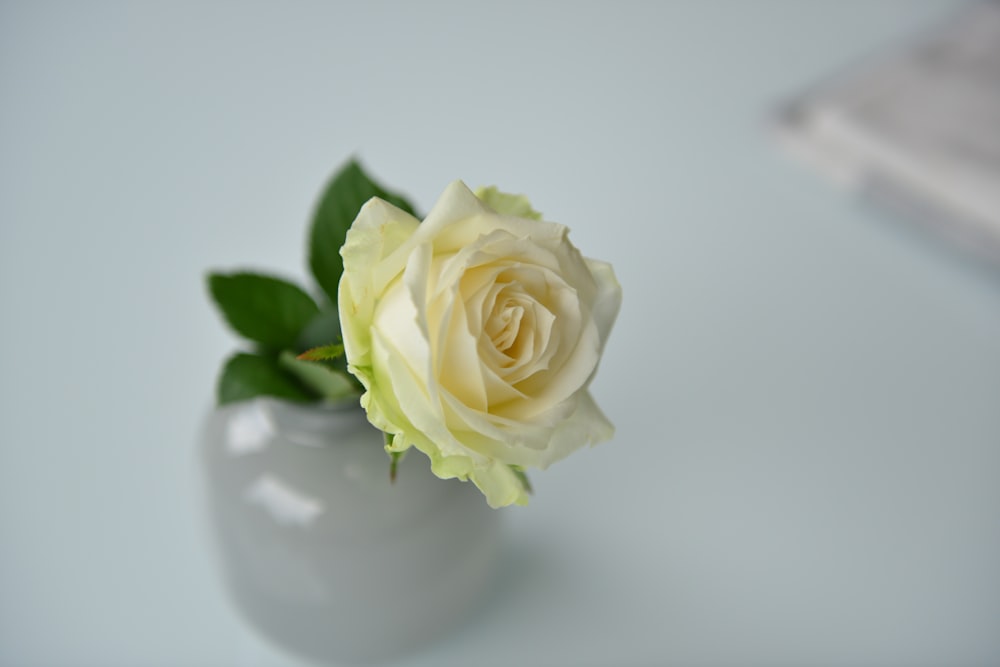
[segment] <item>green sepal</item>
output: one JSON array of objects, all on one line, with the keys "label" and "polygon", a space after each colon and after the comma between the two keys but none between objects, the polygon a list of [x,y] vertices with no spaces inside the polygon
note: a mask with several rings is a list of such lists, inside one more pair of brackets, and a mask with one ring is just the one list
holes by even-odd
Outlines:
[{"label": "green sepal", "polygon": [[393,436],[387,432],[383,432],[385,445],[385,448],[390,457],[390,483],[395,483],[397,476],[398,463],[403,459],[406,453],[405,451],[399,451],[391,450],[390,448],[392,444]]},{"label": "green sepal", "polygon": [[293,377],[283,370],[275,357],[246,353],[238,353],[228,359],[224,365],[217,384],[217,401],[220,406],[261,396],[270,396],[296,402],[308,402],[315,401],[317,397]]},{"label": "green sepal", "polygon": [[344,345],[337,343],[332,343],[312,348],[298,355],[296,358],[305,361],[331,361],[340,358],[344,353]]},{"label": "green sepal", "polygon": [[343,270],[343,262],[340,252],[348,231],[363,205],[373,197],[378,197],[411,214],[415,209],[401,196],[385,189],[368,176],[357,161],[351,160],[339,170],[327,185],[314,213],[309,238],[309,265],[316,280],[332,304],[336,304],[338,287]]},{"label": "green sepal", "polygon": [[294,346],[301,332],[320,312],[314,301],[304,290],[290,282],[270,276],[244,272],[231,274],[213,273],[208,276],[209,291],[227,323],[239,334],[268,348],[281,349]]},{"label": "green sepal", "polygon": [[533,220],[543,220],[542,214],[533,208],[528,198],[524,195],[501,192],[496,186],[478,187],[474,193],[482,202],[495,211],[503,215],[510,215]]},{"label": "green sepal", "polygon": [[533,494],[533,489],[530,483],[530,481],[523,468],[516,465],[509,465],[509,467],[517,478],[525,492],[529,494]]}]

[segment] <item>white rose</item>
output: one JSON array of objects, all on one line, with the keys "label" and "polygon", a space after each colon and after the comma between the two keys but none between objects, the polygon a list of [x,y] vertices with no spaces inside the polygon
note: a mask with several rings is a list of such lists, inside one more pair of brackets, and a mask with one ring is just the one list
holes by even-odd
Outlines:
[{"label": "white rose", "polygon": [[[423,222],[376,197],[364,204],[343,245],[344,272],[339,287],[339,309],[349,369],[367,388],[361,400],[372,424],[393,436],[388,450],[401,452],[413,446],[430,457],[433,473],[442,478],[472,479],[493,507],[528,501],[516,470],[530,467],[543,468],[583,446],[611,438],[614,429],[587,391],[621,302],[621,289],[609,264],[584,258],[568,240],[566,226],[507,214],[489,207],[458,180],[449,185]],[[527,200],[488,191],[483,196],[496,208],[525,215]]]}]

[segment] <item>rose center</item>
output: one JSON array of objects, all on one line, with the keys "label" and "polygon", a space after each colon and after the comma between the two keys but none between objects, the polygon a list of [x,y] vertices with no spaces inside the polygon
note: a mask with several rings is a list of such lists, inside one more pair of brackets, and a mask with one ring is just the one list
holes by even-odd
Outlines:
[{"label": "rose center", "polygon": [[508,298],[497,309],[487,323],[486,332],[496,349],[510,357],[517,358],[520,346],[518,342],[521,324],[525,311],[523,306]]},{"label": "rose center", "polygon": [[559,350],[558,335],[554,334],[555,315],[552,308],[560,306],[558,291],[554,291],[546,273],[537,267],[516,265],[501,268],[489,267],[467,271],[463,279],[470,292],[463,297],[468,306],[469,320],[458,331],[472,333],[480,360],[484,365],[484,372],[498,389],[491,395],[491,400],[508,400],[520,392],[516,385],[539,372],[547,369],[550,360]]}]

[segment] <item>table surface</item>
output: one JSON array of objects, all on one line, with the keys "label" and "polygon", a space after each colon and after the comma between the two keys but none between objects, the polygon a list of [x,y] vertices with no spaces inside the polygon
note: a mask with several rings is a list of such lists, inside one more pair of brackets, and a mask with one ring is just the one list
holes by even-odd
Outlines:
[{"label": "table surface", "polygon": [[548,218],[571,225],[577,246],[615,264],[626,298],[593,392],[617,427],[617,438],[532,477],[537,490],[530,507],[504,511],[508,536],[500,587],[457,633],[401,660],[400,665],[989,665],[1000,656],[1000,272],[842,193],[780,154],[767,127],[774,109],[810,83],[948,14],[950,2],[795,3],[511,3],[474,8],[462,3],[256,4],[5,3],[0,12],[0,665],[286,665],[301,664],[245,628],[224,598],[207,545],[194,444],[220,360],[236,345],[204,297],[203,276],[208,268],[258,267],[301,278],[304,226],[317,191],[334,167],[352,153],[426,209],[455,177],[528,193]]}]

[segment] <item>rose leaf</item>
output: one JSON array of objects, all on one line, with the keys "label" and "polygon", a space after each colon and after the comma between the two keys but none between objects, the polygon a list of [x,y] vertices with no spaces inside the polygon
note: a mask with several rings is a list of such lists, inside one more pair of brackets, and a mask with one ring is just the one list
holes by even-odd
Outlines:
[{"label": "rose leaf", "polygon": [[522,467],[514,465],[508,465],[520,483],[525,492],[529,494],[533,494],[533,489],[530,483],[530,480]]},{"label": "rose leaf", "polygon": [[319,313],[318,307],[311,297],[298,286],[278,278],[250,273],[236,273],[230,274],[212,273],[208,279],[209,291],[228,324],[239,334],[250,340],[271,348],[281,349],[293,346],[298,338],[300,333]]},{"label": "rose leaf", "polygon": [[348,231],[363,205],[373,197],[378,197],[413,215],[415,209],[401,196],[384,189],[367,175],[357,161],[351,160],[334,175],[327,185],[314,212],[309,240],[309,264],[315,279],[332,303],[336,305],[338,285],[343,271],[343,261],[340,255],[340,249],[344,242]]},{"label": "rose leaf", "polygon": [[260,396],[270,396],[297,402],[308,402],[316,400],[316,396],[310,392],[280,367],[277,359],[261,355],[245,353],[237,353],[225,363],[217,384],[217,399],[219,406]]}]

